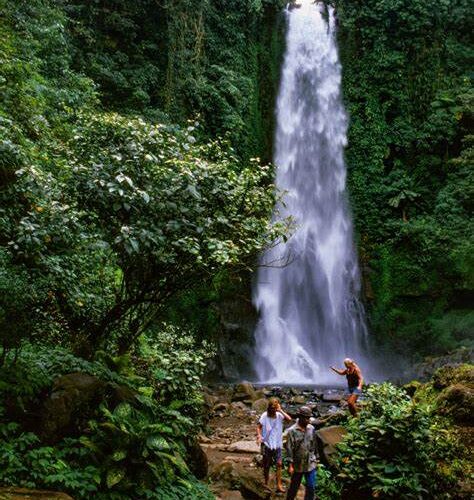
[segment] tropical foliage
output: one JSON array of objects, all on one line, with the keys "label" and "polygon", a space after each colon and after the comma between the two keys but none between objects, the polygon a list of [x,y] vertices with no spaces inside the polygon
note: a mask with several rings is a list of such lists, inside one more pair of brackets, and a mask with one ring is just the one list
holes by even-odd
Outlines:
[{"label": "tropical foliage", "polygon": [[358,2],[337,0],[344,93],[351,119],[347,157],[349,169],[349,189],[354,210],[372,328],[380,343],[407,354],[418,355],[444,351],[472,343],[474,328],[469,307],[473,292],[473,254],[472,197],[474,186],[472,175],[472,131],[474,94],[472,88],[472,44],[470,38],[473,10],[470,2],[396,0],[388,2],[377,0]]},{"label": "tropical foliage", "polygon": [[[0,484],[63,490],[78,498],[210,498],[205,486],[196,482],[184,462],[202,423],[201,378],[219,332],[218,303],[247,293],[257,253],[286,235],[288,221],[269,220],[276,195],[272,181],[273,108],[284,41],[282,0],[116,0],[105,2],[74,0],[0,0]],[[378,345],[415,357],[472,343],[474,324],[470,305],[473,293],[472,140],[472,2],[440,0],[353,1],[337,0],[344,94],[351,117],[347,156],[349,189],[354,209],[370,324]],[[444,495],[458,471],[454,451],[458,446],[446,433],[443,421],[426,407],[416,407],[392,386],[371,388],[369,403],[360,420],[352,420],[341,460],[343,488],[381,497],[429,495],[437,488]],[[106,398],[86,412],[71,434],[58,440],[46,439],[34,421],[59,376],[76,372],[89,374],[130,394],[120,402]],[[331,470],[320,470],[326,498],[339,494]],[[445,411],[452,402],[452,393],[443,392],[437,404]],[[389,438],[399,446],[389,458],[383,446]],[[450,465],[435,471],[434,461]],[[436,433],[450,439],[443,446]]]},{"label": "tropical foliage", "polygon": [[408,498],[453,498],[457,494],[453,489],[458,479],[466,472],[466,462],[462,462],[462,456],[467,457],[448,421],[437,417],[432,406],[422,402],[415,403],[402,389],[398,389],[390,384],[386,384],[370,386],[359,418],[349,420],[347,425],[348,433],[339,447],[339,472],[336,479],[342,488],[342,495],[347,494],[354,498],[381,498],[385,499]]},{"label": "tropical foliage", "polygon": [[[164,93],[146,97],[155,85],[154,70],[167,74],[156,55],[150,33],[158,33],[154,24],[139,41],[135,33],[143,28],[132,23],[156,2],[117,2],[113,16],[105,16],[95,4],[36,0],[1,3],[0,72],[0,383],[1,399],[0,484],[63,490],[78,498],[209,498],[206,488],[197,484],[186,464],[187,454],[202,424],[201,376],[213,348],[190,331],[163,322],[169,303],[197,287],[216,287],[216,278],[249,272],[263,247],[282,236],[285,224],[268,218],[275,199],[271,169],[249,154],[238,156],[225,135],[228,129],[237,130],[232,120],[212,137],[206,121],[183,119],[178,126],[156,108]],[[41,414],[61,374],[86,373],[129,394],[121,403],[107,397],[87,409],[66,436],[51,436],[32,417]],[[111,50],[114,37],[128,32],[130,38],[120,51]],[[94,25],[99,14],[108,21],[105,26]],[[143,73],[140,64],[149,57],[150,64]],[[98,41],[80,45],[84,37]],[[183,109],[180,117],[196,113]]]},{"label": "tropical foliage", "polygon": [[[100,361],[85,361],[60,348],[24,347],[15,363],[7,363],[0,371],[0,390],[2,404],[0,408],[0,484],[68,491],[76,498],[167,498],[186,492],[192,498],[212,498],[203,487],[194,482],[187,465],[187,446],[199,425],[201,414],[201,386],[199,378],[206,360],[213,351],[196,348],[191,337],[184,332],[169,329],[160,334],[168,339],[168,344],[160,348],[166,357],[173,355],[173,367],[169,366],[163,359],[159,363],[156,341],[141,340],[141,349],[135,356],[132,364],[129,358],[113,358],[104,353],[99,353]],[[50,443],[44,436],[40,415],[53,381],[59,376],[72,372],[80,372],[94,376],[125,392],[128,399],[118,403],[109,397],[97,407],[81,408],[81,423],[75,435]],[[164,397],[162,388],[167,379],[179,373],[183,376],[175,377],[184,392]],[[32,414],[37,417],[30,421],[24,417]],[[134,368],[146,366],[146,370]]]}]

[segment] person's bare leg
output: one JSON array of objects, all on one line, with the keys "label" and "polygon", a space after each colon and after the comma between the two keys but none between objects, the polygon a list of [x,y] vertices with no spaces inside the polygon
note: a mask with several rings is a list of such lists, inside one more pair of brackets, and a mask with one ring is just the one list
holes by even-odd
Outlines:
[{"label": "person's bare leg", "polygon": [[283,486],[282,483],[282,464],[280,463],[278,463],[276,469],[276,476],[277,488],[277,492],[284,492]]},{"label": "person's bare leg", "polygon": [[264,480],[265,486],[268,486],[269,481],[269,477],[270,467],[264,467]]},{"label": "person's bare leg", "polygon": [[350,395],[347,401],[348,403],[349,410],[352,416],[357,416],[357,410],[356,403],[358,396],[355,394],[351,394],[353,395]]}]

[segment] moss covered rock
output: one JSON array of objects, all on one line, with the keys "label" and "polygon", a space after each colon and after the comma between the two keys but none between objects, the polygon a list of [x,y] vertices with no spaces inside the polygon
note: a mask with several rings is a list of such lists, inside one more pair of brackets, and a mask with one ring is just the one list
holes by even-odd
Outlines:
[{"label": "moss covered rock", "polygon": [[474,365],[470,364],[449,364],[437,369],[433,376],[433,386],[435,389],[442,390],[452,385],[460,383],[470,385],[474,385]]},{"label": "moss covered rock", "polygon": [[463,424],[474,425],[474,387],[459,383],[451,385],[442,391],[437,398],[438,412],[441,414],[451,417],[456,423]]}]

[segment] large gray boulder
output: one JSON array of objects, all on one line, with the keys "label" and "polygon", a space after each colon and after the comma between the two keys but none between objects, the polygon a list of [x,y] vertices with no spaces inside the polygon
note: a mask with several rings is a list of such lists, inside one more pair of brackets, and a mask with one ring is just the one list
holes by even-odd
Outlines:
[{"label": "large gray boulder", "polygon": [[463,347],[441,356],[433,357],[428,357],[422,362],[415,365],[409,369],[405,370],[404,377],[407,381],[411,379],[416,379],[422,381],[428,381],[435,375],[437,370],[442,369],[443,374],[447,371],[456,370],[456,368],[464,364],[474,364],[474,349]]},{"label": "large gray boulder", "polygon": [[257,444],[253,439],[252,441],[238,441],[233,443],[228,446],[227,451],[235,453],[253,453],[257,454],[260,453],[260,448]]}]

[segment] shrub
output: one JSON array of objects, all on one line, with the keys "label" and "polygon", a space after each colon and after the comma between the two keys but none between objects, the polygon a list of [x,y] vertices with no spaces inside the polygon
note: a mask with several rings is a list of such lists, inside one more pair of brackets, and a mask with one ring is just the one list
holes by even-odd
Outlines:
[{"label": "shrub", "polygon": [[207,360],[216,354],[210,343],[204,342],[199,346],[191,332],[186,332],[170,324],[166,324],[157,329],[148,332],[143,338],[138,352],[143,375],[148,379],[156,392],[159,399],[167,403],[174,409],[178,409],[186,415],[194,419],[200,417],[203,403],[201,378],[204,374]]},{"label": "shrub", "polygon": [[[111,357],[100,352],[100,360],[89,361],[76,357],[65,349],[26,345],[15,361],[11,355],[0,371],[0,485],[13,485],[33,488],[56,489],[68,492],[78,499],[98,498],[110,499],[148,498],[153,499],[194,498],[211,499],[205,487],[196,483],[184,460],[187,444],[200,429],[188,415],[200,415],[201,402],[198,397],[203,361],[203,350],[195,349],[191,356],[186,356],[186,349],[191,349],[191,339],[168,327],[148,348],[142,339],[142,349],[149,357],[133,359],[139,363],[151,363],[150,370],[140,370],[141,374],[136,374],[128,357]],[[131,389],[129,401],[116,405],[105,398],[100,406],[84,416],[85,426],[82,434],[73,438],[67,437],[53,445],[42,442],[39,436],[31,431],[33,419],[57,376],[76,371],[88,373],[108,382],[127,386]],[[181,386],[173,391],[163,390],[168,381],[154,375],[163,359],[169,358],[173,349],[178,363],[168,372],[179,378]],[[164,356],[160,359],[159,338],[168,339],[163,348]]]},{"label": "shrub", "polygon": [[457,458],[460,449],[455,437],[447,428],[446,421],[435,417],[430,406],[412,402],[405,392],[388,383],[380,385],[373,385],[367,390],[368,400],[358,418],[349,420],[348,433],[339,447],[340,456],[339,460],[340,472],[338,476],[342,483],[342,490],[359,498],[376,497],[387,499],[451,498],[450,489],[455,481],[461,474],[462,467]]}]

